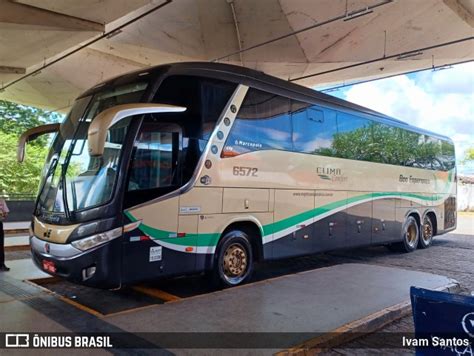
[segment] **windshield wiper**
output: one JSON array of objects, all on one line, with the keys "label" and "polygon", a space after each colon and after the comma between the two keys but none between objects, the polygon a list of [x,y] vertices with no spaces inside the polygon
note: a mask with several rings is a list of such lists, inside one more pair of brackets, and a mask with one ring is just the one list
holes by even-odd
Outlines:
[{"label": "windshield wiper", "polygon": [[41,202],[42,199],[41,198],[43,193],[46,186],[46,181],[47,183],[48,178],[55,170],[58,162],[58,158],[56,157],[52,159],[52,160],[49,168],[45,175],[44,181],[38,194],[38,198]]},{"label": "windshield wiper", "polygon": [[[61,175],[60,184],[62,188],[62,194],[64,210],[65,215],[66,219],[70,220],[70,213],[67,200],[67,193],[66,188],[67,190],[66,177],[66,172],[69,162],[70,161],[66,159],[64,163],[61,166]],[[71,152],[71,151],[72,150],[68,151]]]},{"label": "windshield wiper", "polygon": [[77,136],[82,124],[85,122],[83,117],[78,120],[78,124],[76,128],[73,136],[71,140],[70,145],[66,153],[64,161],[62,165],[61,172],[61,178],[60,183],[62,187],[62,195],[65,215],[68,220],[70,219],[70,212],[67,199],[67,195],[66,172],[70,162],[75,146],[78,140]]}]

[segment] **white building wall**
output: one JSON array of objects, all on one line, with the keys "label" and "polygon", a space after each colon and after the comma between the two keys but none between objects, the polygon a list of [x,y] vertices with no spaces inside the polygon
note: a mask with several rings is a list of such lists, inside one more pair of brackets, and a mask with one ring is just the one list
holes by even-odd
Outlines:
[{"label": "white building wall", "polygon": [[457,207],[458,211],[474,211],[474,184],[469,183],[465,182],[458,182],[457,191]]}]

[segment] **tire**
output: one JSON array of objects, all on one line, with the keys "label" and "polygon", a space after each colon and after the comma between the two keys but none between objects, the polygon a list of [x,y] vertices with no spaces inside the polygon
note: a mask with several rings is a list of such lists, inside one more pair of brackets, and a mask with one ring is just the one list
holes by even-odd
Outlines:
[{"label": "tire", "polygon": [[420,236],[418,224],[416,220],[413,216],[408,216],[405,221],[402,228],[402,241],[398,243],[392,244],[388,246],[390,250],[394,251],[405,252],[410,252],[415,251],[417,247],[420,239]]},{"label": "tire", "polygon": [[219,243],[215,259],[213,274],[215,284],[224,287],[231,287],[243,284],[249,280],[253,272],[253,259],[252,248],[247,235],[245,232],[238,230],[232,230],[224,235]]},{"label": "tire", "polygon": [[418,247],[425,249],[431,246],[433,240],[434,232],[433,222],[430,216],[426,215],[423,220],[423,224],[421,230]]}]

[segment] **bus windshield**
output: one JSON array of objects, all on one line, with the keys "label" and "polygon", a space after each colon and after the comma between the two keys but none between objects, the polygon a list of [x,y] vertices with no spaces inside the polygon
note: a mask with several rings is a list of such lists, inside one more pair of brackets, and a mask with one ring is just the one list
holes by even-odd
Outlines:
[{"label": "bus windshield", "polygon": [[236,88],[235,84],[212,79],[189,76],[169,76],[162,81],[150,102],[172,105],[186,108],[185,112],[172,112],[143,115],[141,124],[138,130],[134,145],[130,154],[130,161],[122,165],[123,147],[128,136],[131,117],[118,121],[108,129],[103,155],[93,157],[89,154],[88,131],[90,124],[98,114],[106,109],[122,104],[144,102],[142,97],[147,86],[146,82],[129,84],[106,89],[90,96],[79,98],[63,124],[54,142],[45,166],[38,202],[38,213],[63,215],[68,219],[68,213],[90,209],[108,203],[114,194],[118,172],[127,167],[124,195],[124,207],[134,206],[176,190],[191,179],[221,112]]},{"label": "bus windshield", "polygon": [[78,99],[62,125],[54,141],[45,166],[39,197],[39,206],[41,210],[54,213],[62,213],[89,208],[106,203],[111,197],[114,189],[121,152],[131,117],[121,121],[109,128],[103,156],[97,157],[91,157],[88,152],[87,132],[90,123],[97,114],[110,107],[117,105],[140,101],[148,83],[133,83],[100,92],[94,95]]}]

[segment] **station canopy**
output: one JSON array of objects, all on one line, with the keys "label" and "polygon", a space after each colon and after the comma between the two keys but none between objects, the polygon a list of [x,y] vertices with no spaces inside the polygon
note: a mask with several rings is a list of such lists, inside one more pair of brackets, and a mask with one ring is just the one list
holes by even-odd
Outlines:
[{"label": "station canopy", "polygon": [[56,111],[67,111],[74,99],[83,91],[106,79],[134,70],[165,63],[183,61],[214,61],[240,65],[259,70],[306,86],[335,85],[388,76],[426,68],[437,68],[474,59],[474,0],[257,0],[80,0],[0,0],[0,99],[3,99]]}]

